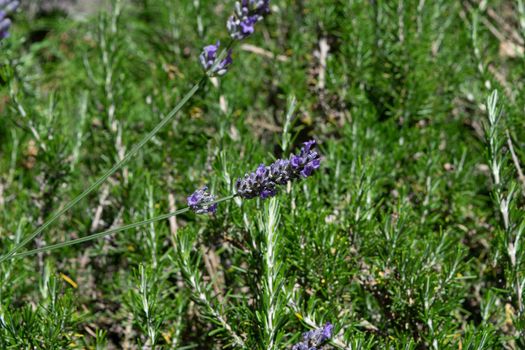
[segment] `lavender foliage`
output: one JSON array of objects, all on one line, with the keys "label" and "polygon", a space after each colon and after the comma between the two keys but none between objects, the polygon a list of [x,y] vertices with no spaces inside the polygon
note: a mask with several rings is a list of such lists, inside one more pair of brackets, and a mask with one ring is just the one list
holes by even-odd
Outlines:
[{"label": "lavender foliage", "polygon": [[316,350],[332,337],[333,324],[327,322],[324,326],[319,328],[315,330],[310,331],[303,334],[303,340],[292,347],[292,350]]},{"label": "lavender foliage", "polygon": [[200,57],[201,64],[205,70],[210,72],[211,75],[224,75],[233,61],[231,55],[232,51],[228,50],[226,57],[219,62],[215,65],[217,58],[217,54],[219,50],[220,46],[220,41],[217,41],[215,45],[209,45],[204,47]]},{"label": "lavender foliage", "polygon": [[0,0],[0,40],[9,37],[9,31],[12,21],[8,18],[6,18],[7,15],[15,10],[19,5],[19,1],[5,0]]},{"label": "lavender foliage", "polygon": [[270,11],[269,4],[269,0],[242,0],[241,2],[236,1],[234,14],[227,20],[227,29],[233,39],[237,40],[241,40],[247,37],[253,33],[255,24],[264,18]]},{"label": "lavender foliage", "polygon": [[262,164],[253,172],[237,180],[236,185],[237,194],[241,197],[247,199],[258,197],[263,199],[275,196],[278,191],[278,187],[284,185],[289,181],[298,180],[310,176],[320,165],[320,157],[315,148],[316,143],[314,139],[304,143],[299,154],[291,155],[289,159],[279,159],[269,166]]},{"label": "lavender foliage", "polygon": [[208,188],[209,187],[205,186],[197,190],[187,198],[187,203],[191,210],[198,214],[215,213],[217,208],[217,203],[211,204],[211,202],[215,201],[216,197],[208,192]]}]

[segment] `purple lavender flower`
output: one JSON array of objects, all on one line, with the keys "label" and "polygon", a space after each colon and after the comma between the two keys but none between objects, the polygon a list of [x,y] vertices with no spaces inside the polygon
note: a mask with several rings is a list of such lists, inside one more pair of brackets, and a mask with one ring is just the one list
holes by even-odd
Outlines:
[{"label": "purple lavender flower", "polygon": [[12,23],[10,19],[5,17],[10,13],[14,11],[19,5],[19,1],[5,0],[0,0],[0,40],[9,37],[9,29]]},{"label": "purple lavender flower", "polygon": [[236,40],[241,40],[247,37],[253,33],[255,24],[264,18],[264,16],[270,12],[269,3],[270,0],[242,0],[242,2],[236,1],[234,15],[231,16],[227,22],[227,28],[232,38]]},{"label": "purple lavender flower", "polygon": [[213,202],[217,197],[208,193],[208,188],[209,187],[205,186],[198,190],[197,190],[187,198],[187,203],[191,210],[198,214],[211,213],[215,213],[217,208],[217,204],[209,204]]},{"label": "purple lavender flower", "polygon": [[243,198],[248,199],[259,197],[263,199],[275,196],[278,191],[278,186],[284,185],[289,181],[302,179],[312,175],[313,171],[319,168],[320,164],[320,156],[314,149],[316,143],[314,139],[310,141],[305,142],[299,154],[291,155],[289,160],[283,159],[279,159],[269,166],[262,164],[254,172],[247,174],[242,178],[239,178],[236,183],[237,194]]},{"label": "purple lavender flower", "polygon": [[231,56],[232,52],[230,48],[227,52],[226,57],[222,60],[220,61],[218,65],[214,71],[217,75],[221,76],[225,74],[227,71],[229,67],[233,62],[233,60]]},{"label": "purple lavender flower", "polygon": [[220,41],[216,41],[218,42],[214,45],[209,45],[204,47],[202,52],[200,56],[200,60],[202,65],[206,70],[210,69],[213,64],[215,61],[217,53],[218,50],[220,45]]},{"label": "purple lavender flower", "polygon": [[[0,40],[7,38],[9,36],[9,32],[8,31],[11,25],[11,21],[9,18],[5,18],[0,21]],[[1,13],[0,15],[1,17]]]},{"label": "purple lavender flower", "polygon": [[210,71],[211,75],[224,75],[233,61],[231,55],[232,51],[228,50],[226,57],[214,66],[217,59],[217,53],[219,50],[220,45],[220,41],[217,41],[215,45],[209,45],[204,47],[200,57],[201,64],[206,71]]},{"label": "purple lavender flower", "polygon": [[325,325],[317,329],[304,333],[303,334],[303,339],[300,343],[296,344],[292,347],[292,350],[317,350],[317,348],[321,346],[332,337],[333,324],[327,322]]}]

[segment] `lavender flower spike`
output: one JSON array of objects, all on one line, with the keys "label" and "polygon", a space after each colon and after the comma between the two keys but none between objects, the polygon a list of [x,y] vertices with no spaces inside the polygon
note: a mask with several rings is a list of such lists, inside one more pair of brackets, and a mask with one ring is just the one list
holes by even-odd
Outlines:
[{"label": "lavender flower spike", "polygon": [[225,74],[233,61],[231,55],[232,51],[228,50],[226,57],[215,65],[217,58],[217,53],[219,50],[220,45],[220,41],[217,41],[215,45],[209,45],[204,47],[200,57],[201,64],[206,71],[210,71],[211,76],[216,74],[220,76]]},{"label": "lavender flower spike", "polygon": [[332,337],[333,324],[327,322],[323,327],[304,333],[303,334],[303,340],[299,343],[293,346],[291,350],[316,350]]},{"label": "lavender flower spike", "polygon": [[5,0],[0,0],[0,40],[9,37],[9,29],[11,25],[11,20],[5,17],[12,12],[19,6],[19,1]]},{"label": "lavender flower spike", "polygon": [[217,197],[208,193],[208,188],[209,187],[205,186],[198,190],[197,190],[187,198],[187,203],[191,210],[198,214],[215,213],[217,208],[217,203],[213,204],[209,203],[213,202]]},{"label": "lavender flower spike", "polygon": [[269,3],[270,0],[242,0],[241,2],[236,1],[234,14],[230,17],[227,23],[227,29],[233,39],[237,40],[241,40],[247,37],[253,33],[255,24],[264,18],[264,16],[270,12]]},{"label": "lavender flower spike", "polygon": [[237,194],[241,197],[247,199],[258,197],[265,199],[276,195],[278,191],[278,186],[284,185],[289,181],[298,180],[310,176],[320,165],[320,155],[314,150],[316,143],[314,139],[304,143],[302,148],[299,154],[291,155],[289,160],[285,159],[279,159],[269,166],[262,164],[254,172],[247,174],[242,178],[239,178],[236,183]]}]

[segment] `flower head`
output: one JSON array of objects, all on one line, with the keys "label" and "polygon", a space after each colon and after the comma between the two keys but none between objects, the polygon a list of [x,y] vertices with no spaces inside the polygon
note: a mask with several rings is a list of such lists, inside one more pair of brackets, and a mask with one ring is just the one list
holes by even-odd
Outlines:
[{"label": "flower head", "polygon": [[220,41],[216,41],[218,42],[214,45],[209,45],[204,47],[202,52],[200,56],[200,60],[203,67],[207,70],[212,66],[215,61],[217,53],[218,50],[220,45]]},{"label": "flower head", "polygon": [[215,45],[209,45],[204,47],[200,57],[201,64],[206,71],[210,71],[211,75],[224,75],[233,61],[231,55],[232,51],[228,50],[226,57],[219,62],[215,65],[217,58],[217,54],[219,50],[220,45],[220,41],[217,41]]},{"label": "flower head", "polygon": [[291,155],[289,159],[279,159],[269,166],[262,164],[254,172],[247,174],[242,178],[239,178],[236,183],[237,194],[246,199],[258,197],[265,199],[276,195],[278,191],[278,186],[285,185],[288,181],[297,180],[310,176],[320,165],[320,156],[314,149],[316,143],[314,139],[310,141],[305,142],[299,154]]},{"label": "flower head", "polygon": [[232,38],[237,40],[241,40],[247,37],[253,33],[255,24],[264,18],[264,16],[270,12],[269,3],[270,0],[242,0],[241,2],[236,1],[234,14],[227,20],[227,28]]},{"label": "flower head", "polygon": [[208,188],[209,187],[205,186],[198,190],[197,190],[187,198],[187,203],[191,210],[198,214],[211,213],[215,213],[217,208],[217,204],[209,204],[213,202],[217,197],[208,193]]},{"label": "flower head", "polygon": [[9,36],[9,31],[12,21],[8,18],[6,18],[7,15],[16,9],[19,5],[19,1],[5,0],[0,0],[0,40],[1,40]]},{"label": "flower head", "polygon": [[322,345],[332,337],[333,324],[327,322],[325,325],[317,329],[303,333],[303,340],[299,343],[293,346],[291,350],[315,350]]}]

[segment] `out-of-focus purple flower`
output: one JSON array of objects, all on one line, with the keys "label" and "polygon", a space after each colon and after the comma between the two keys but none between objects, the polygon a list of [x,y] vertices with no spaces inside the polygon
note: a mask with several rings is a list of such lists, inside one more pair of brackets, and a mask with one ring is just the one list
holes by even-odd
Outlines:
[{"label": "out-of-focus purple flower", "polygon": [[11,25],[11,21],[9,18],[5,18],[0,21],[0,40],[7,38],[9,35],[9,31],[8,31]]},{"label": "out-of-focus purple flower", "polygon": [[321,334],[322,339],[323,342],[331,338],[332,336],[333,326],[331,323],[327,322],[323,328]]},{"label": "out-of-focus purple flower", "polygon": [[254,172],[247,174],[242,178],[239,178],[236,183],[237,194],[243,198],[248,199],[258,197],[265,199],[277,195],[279,185],[285,185],[288,181],[297,180],[310,176],[320,165],[320,156],[315,150],[315,140],[305,142],[299,154],[291,155],[289,160],[285,159],[279,159],[269,166],[262,164]]},{"label": "out-of-focus purple flower", "polygon": [[[311,350],[311,348],[306,344],[302,342],[295,344],[292,348],[292,350]],[[313,350],[317,350],[314,346]]]},{"label": "out-of-focus purple flower", "polygon": [[300,343],[296,344],[292,347],[292,350],[315,350],[322,345],[332,337],[333,324],[327,322],[325,325],[317,329],[304,333],[303,334],[303,339]]},{"label": "out-of-focus purple flower", "polygon": [[219,63],[214,71],[216,74],[221,76],[225,74],[227,71],[229,67],[233,62],[233,60],[231,56],[233,50],[229,49],[226,54],[226,57],[222,60]]},{"label": "out-of-focus purple flower", "polygon": [[215,61],[217,54],[217,52],[220,46],[220,41],[216,41],[218,42],[214,45],[209,45],[204,47],[202,52],[200,56],[200,60],[202,65],[206,70],[210,69]]},{"label": "out-of-focus purple flower", "polygon": [[14,11],[19,5],[19,1],[5,0],[0,0],[0,40],[1,40],[9,36],[9,29],[12,23],[10,19],[5,17],[10,13]]},{"label": "out-of-focus purple flower", "polygon": [[235,10],[233,15],[227,20],[227,28],[232,38],[236,40],[241,40],[247,37],[253,33],[255,24],[264,18],[270,11],[269,4],[270,0],[242,0],[241,2],[237,1],[235,4]]},{"label": "out-of-focus purple flower", "polygon": [[209,45],[204,47],[200,57],[201,64],[206,71],[210,71],[211,75],[224,75],[233,61],[231,55],[232,51],[228,50],[226,57],[219,62],[214,66],[217,59],[217,54],[219,50],[220,45],[220,41],[217,41],[215,45]]},{"label": "out-of-focus purple flower", "polygon": [[198,214],[211,213],[215,213],[217,208],[217,203],[211,204],[217,197],[208,193],[208,188],[209,187],[205,186],[198,190],[197,190],[187,198],[187,203],[191,210]]}]

